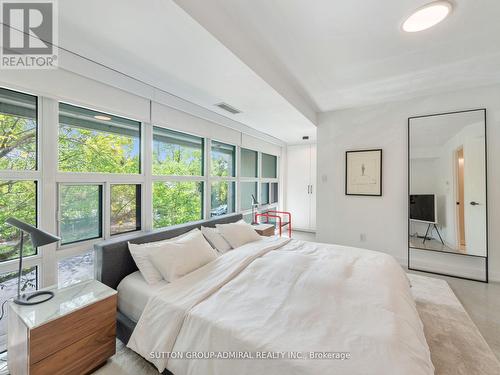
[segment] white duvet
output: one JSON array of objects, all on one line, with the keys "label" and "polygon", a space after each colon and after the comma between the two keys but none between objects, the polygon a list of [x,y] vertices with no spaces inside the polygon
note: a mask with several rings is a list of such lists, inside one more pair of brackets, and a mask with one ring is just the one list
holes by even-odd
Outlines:
[{"label": "white duvet", "polygon": [[275,374],[279,375],[302,374],[359,374],[408,375],[433,374],[434,370],[420,320],[405,273],[393,258],[385,254],[361,249],[293,240],[269,238],[243,246],[220,257],[203,267],[165,286],[158,295],[150,299],[128,343],[129,347],[150,361],[161,371],[167,368],[176,375],[192,374],[215,375]]}]

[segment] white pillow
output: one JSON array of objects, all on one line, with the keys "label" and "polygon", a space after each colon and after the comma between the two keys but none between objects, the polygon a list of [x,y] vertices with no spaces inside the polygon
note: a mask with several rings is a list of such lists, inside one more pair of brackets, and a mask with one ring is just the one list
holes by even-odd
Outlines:
[{"label": "white pillow", "polygon": [[128,247],[133,259],[146,282],[151,285],[155,284],[162,280],[163,278],[160,272],[157,270],[149,259],[149,256],[151,252],[166,243],[176,241],[187,236],[192,233],[198,231],[198,229],[193,229],[192,231],[188,232],[176,237],[170,239],[159,241],[141,244],[133,244],[129,242]]},{"label": "white pillow", "polygon": [[224,238],[231,246],[232,248],[236,248],[241,246],[247,243],[256,241],[262,239],[252,226],[243,221],[239,221],[239,222],[227,224],[217,224],[216,226],[219,232]]},{"label": "white pillow", "polygon": [[166,281],[171,282],[201,267],[217,258],[216,252],[205,239],[201,232],[197,231],[177,241],[166,243],[152,251],[149,256],[150,260]]},{"label": "white pillow", "polygon": [[207,227],[201,226],[201,232],[212,247],[222,254],[232,249],[230,244],[220,235],[218,229],[214,228]]}]

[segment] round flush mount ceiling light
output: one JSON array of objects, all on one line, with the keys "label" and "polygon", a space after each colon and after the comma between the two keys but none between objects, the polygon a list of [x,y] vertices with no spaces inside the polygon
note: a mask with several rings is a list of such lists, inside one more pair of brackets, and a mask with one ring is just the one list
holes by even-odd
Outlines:
[{"label": "round flush mount ceiling light", "polygon": [[111,119],[111,117],[103,115],[95,115],[94,118],[98,120],[106,121],[110,121]]},{"label": "round flush mount ceiling light", "polygon": [[452,11],[452,4],[447,1],[435,1],[418,9],[410,15],[402,25],[402,29],[406,32],[419,32],[431,28],[444,20]]}]

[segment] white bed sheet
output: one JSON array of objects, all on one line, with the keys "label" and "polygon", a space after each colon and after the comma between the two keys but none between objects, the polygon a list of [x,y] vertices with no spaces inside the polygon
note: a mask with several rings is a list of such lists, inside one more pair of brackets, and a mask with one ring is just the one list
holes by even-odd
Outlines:
[{"label": "white bed sheet", "polygon": [[164,280],[152,285],[148,284],[139,271],[137,271],[125,277],[119,284],[117,288],[118,294],[118,309],[124,314],[132,320],[136,322],[138,321],[150,297],[157,295],[163,286],[168,285],[168,282]]}]

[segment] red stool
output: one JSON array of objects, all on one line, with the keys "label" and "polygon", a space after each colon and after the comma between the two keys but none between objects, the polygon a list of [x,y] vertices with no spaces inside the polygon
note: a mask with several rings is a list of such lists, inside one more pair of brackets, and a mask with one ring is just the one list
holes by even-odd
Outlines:
[{"label": "red stool", "polygon": [[[254,218],[256,223],[259,223],[258,217],[265,217],[266,219],[266,223],[269,223],[269,218],[273,218],[277,219],[279,230],[279,234],[281,238],[282,234],[282,228],[286,226],[288,226],[288,234],[291,239],[292,228],[291,219],[291,213],[289,212],[279,211],[273,210],[269,210],[269,211],[262,213],[256,213]],[[279,215],[288,216],[288,221],[285,220]]]}]

